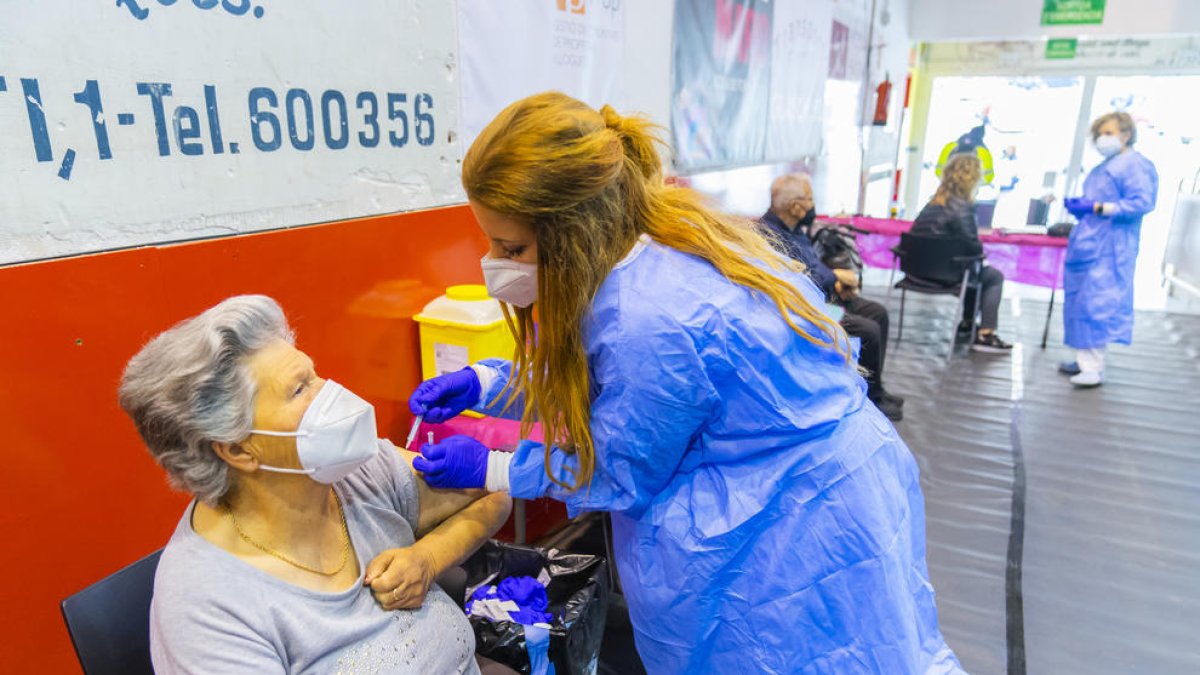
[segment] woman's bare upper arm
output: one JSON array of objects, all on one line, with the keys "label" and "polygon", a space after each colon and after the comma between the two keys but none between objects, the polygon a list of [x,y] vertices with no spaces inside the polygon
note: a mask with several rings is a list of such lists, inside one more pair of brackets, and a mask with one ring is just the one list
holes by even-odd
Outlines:
[{"label": "woman's bare upper arm", "polygon": [[[464,490],[436,489],[429,486],[417,472],[413,469],[416,480],[419,502],[418,530],[416,536],[418,537],[432,529],[443,521],[486,494],[484,490]],[[412,470],[412,460],[419,454],[399,447],[396,449],[404,459],[410,470]]]}]

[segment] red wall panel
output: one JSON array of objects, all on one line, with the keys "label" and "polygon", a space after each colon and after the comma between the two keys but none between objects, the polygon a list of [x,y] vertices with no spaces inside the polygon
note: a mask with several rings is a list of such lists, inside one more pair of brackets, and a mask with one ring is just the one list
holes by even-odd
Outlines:
[{"label": "red wall panel", "polygon": [[0,573],[5,609],[0,615],[0,672],[79,672],[57,605],[65,597],[165,544],[188,498],[171,491],[116,402],[116,387],[124,364],[146,340],[174,323],[237,293],[265,293],[281,302],[297,334],[297,344],[315,358],[319,374],[340,381],[376,404],[381,433],[403,440],[409,421],[405,400],[419,379],[418,330],[411,317],[449,284],[481,282],[479,259],[487,245],[467,207],[462,206],[158,247],[149,247],[0,269],[0,426],[3,430],[5,487],[0,496],[0,528],[5,540]]}]

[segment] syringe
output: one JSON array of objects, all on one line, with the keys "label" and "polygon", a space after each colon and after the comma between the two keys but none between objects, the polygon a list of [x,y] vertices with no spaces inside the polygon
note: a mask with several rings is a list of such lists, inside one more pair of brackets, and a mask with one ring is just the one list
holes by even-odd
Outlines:
[{"label": "syringe", "polygon": [[419,427],[423,420],[423,414],[420,414],[415,417],[404,448],[410,449],[417,435]]}]

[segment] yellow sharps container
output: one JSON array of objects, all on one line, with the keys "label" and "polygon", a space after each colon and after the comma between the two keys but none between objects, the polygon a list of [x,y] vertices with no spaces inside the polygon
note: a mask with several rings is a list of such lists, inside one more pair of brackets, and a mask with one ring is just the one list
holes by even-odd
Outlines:
[{"label": "yellow sharps container", "polygon": [[[479,360],[496,357],[510,359],[515,349],[515,342],[507,326],[499,303],[488,295],[484,285],[458,285],[447,288],[446,293],[430,302],[413,318],[420,324],[420,343],[423,380],[446,373],[457,371]],[[479,417],[476,413],[468,411],[463,414]]]}]

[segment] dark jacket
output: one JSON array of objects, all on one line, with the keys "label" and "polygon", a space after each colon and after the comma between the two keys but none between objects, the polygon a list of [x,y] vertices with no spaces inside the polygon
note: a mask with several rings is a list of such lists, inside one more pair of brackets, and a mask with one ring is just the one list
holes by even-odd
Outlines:
[{"label": "dark jacket", "polygon": [[837,279],[833,272],[823,264],[810,239],[798,225],[795,229],[788,228],[778,216],[769,210],[760,218],[760,224],[773,238],[773,242],[780,251],[789,257],[804,264],[808,275],[825,294],[827,299],[834,297],[835,286]]},{"label": "dark jacket", "polygon": [[914,221],[911,232],[918,235],[937,236],[965,239],[975,242],[971,253],[977,255],[983,252],[982,245],[979,241],[974,204],[966,201],[952,198],[944,205],[929,203],[923,208]]}]

